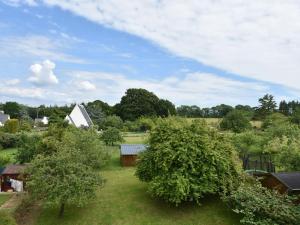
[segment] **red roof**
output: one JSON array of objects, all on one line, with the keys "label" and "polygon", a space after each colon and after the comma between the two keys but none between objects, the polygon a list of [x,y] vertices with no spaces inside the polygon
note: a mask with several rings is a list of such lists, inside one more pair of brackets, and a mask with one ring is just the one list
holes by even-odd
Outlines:
[{"label": "red roof", "polygon": [[14,164],[6,166],[4,170],[2,171],[2,175],[5,174],[18,174],[22,173],[27,166],[28,165],[22,164]]}]

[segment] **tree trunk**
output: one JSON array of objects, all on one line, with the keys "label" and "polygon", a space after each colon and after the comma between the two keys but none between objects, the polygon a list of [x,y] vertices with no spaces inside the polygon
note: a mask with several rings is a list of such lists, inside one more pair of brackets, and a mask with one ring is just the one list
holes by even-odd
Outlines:
[{"label": "tree trunk", "polygon": [[65,205],[65,203],[61,203],[60,207],[59,216],[60,218],[63,217]]}]

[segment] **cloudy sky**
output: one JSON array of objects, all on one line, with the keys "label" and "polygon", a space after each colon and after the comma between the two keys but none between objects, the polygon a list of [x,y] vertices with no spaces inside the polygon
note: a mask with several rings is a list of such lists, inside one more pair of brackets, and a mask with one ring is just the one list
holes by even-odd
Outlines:
[{"label": "cloudy sky", "polygon": [[62,104],[100,99],[111,104],[117,103],[128,88],[144,88],[154,92],[161,98],[169,99],[177,105],[186,104],[195,104],[201,107],[224,103],[232,105],[239,104],[257,105],[257,99],[266,93],[275,95],[277,101],[284,99],[300,99],[300,0],[186,0],[45,0],[0,0],[0,102],[11,100],[33,105],[46,104]]}]

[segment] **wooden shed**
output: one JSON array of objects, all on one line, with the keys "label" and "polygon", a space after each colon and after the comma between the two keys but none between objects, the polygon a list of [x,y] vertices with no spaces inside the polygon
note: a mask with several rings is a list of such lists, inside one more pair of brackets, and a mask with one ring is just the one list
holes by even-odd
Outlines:
[{"label": "wooden shed", "polygon": [[4,192],[8,191],[9,190],[14,190],[12,186],[11,179],[22,182],[22,186],[23,184],[23,178],[22,176],[25,169],[27,165],[25,164],[13,164],[6,166],[4,170],[2,171],[1,176],[1,191]]},{"label": "wooden shed", "polygon": [[300,193],[300,172],[283,172],[281,173],[271,173],[264,178],[262,182],[263,186],[276,190],[280,193],[295,194],[299,195]]},{"label": "wooden shed", "polygon": [[123,144],[121,145],[120,146],[120,161],[122,166],[134,166],[136,163],[137,156],[138,154],[146,149],[146,146],[142,144]]}]

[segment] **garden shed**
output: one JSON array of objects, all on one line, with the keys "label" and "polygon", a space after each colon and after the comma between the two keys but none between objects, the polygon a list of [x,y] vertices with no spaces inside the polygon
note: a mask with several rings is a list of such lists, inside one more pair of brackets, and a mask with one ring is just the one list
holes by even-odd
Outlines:
[{"label": "garden shed", "polygon": [[281,173],[271,173],[264,178],[263,183],[262,181],[263,186],[276,190],[280,193],[296,194],[300,194],[300,172],[283,172]]},{"label": "garden shed", "polygon": [[136,163],[137,156],[138,154],[146,149],[146,145],[140,144],[123,144],[121,145],[120,146],[120,161],[122,166],[134,166]]},{"label": "garden shed", "polygon": [[27,165],[25,164],[12,164],[5,167],[1,174],[1,191],[4,192],[11,190],[14,191],[19,191],[17,192],[23,191],[23,179],[22,175]]}]

